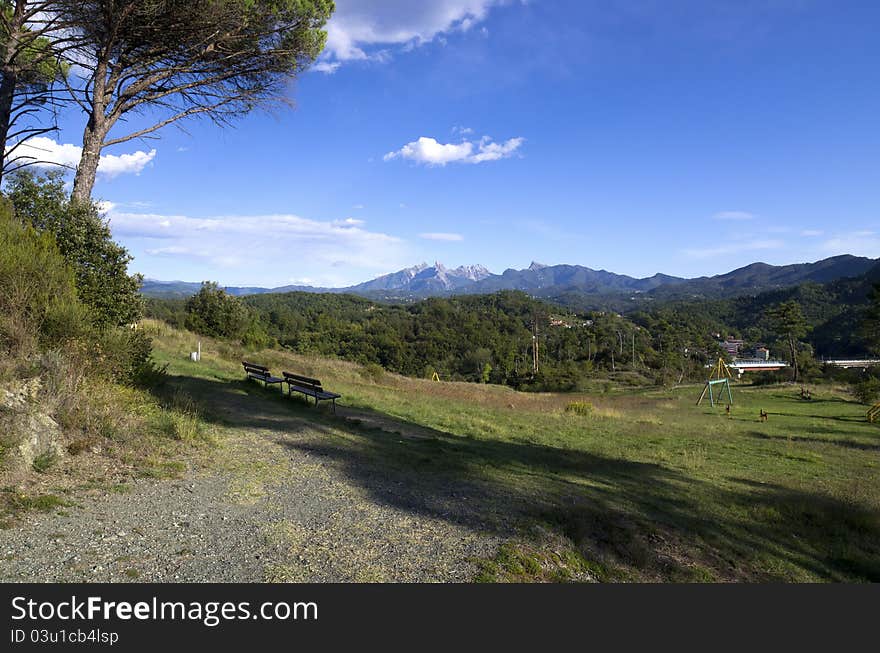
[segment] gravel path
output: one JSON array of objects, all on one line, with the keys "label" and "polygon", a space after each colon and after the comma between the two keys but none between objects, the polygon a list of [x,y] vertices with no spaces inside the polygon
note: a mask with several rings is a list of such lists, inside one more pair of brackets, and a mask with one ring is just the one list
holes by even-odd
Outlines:
[{"label": "gravel path", "polygon": [[[400,481],[401,477],[367,469],[354,478],[351,460],[323,453],[329,440],[356,437],[356,432],[345,428],[345,415],[312,422],[304,409],[295,410],[259,395],[240,394],[219,398],[213,409],[225,425],[215,428],[221,446],[207,470],[189,472],[180,480],[137,479],[128,483],[126,492],[74,497],[75,505],[53,514],[27,513],[15,528],[0,531],[0,580],[39,582],[205,582],[381,582],[471,581],[475,572],[474,558],[492,557],[501,541],[495,528],[476,528],[473,520],[458,519],[435,485],[422,491]],[[449,488],[449,497],[459,498],[463,488]],[[384,433],[390,439],[401,435]]]}]

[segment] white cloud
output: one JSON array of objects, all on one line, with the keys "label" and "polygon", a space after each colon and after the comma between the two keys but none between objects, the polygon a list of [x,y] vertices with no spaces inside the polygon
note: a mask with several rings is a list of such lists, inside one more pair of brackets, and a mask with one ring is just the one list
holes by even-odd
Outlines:
[{"label": "white cloud", "polygon": [[452,242],[465,240],[462,235],[455,233],[449,233],[432,232],[428,233],[422,233],[418,236],[423,239],[437,241],[445,241]]},{"label": "white cloud", "polygon": [[874,258],[880,257],[880,237],[872,230],[861,230],[835,235],[821,243],[821,250],[828,255],[849,254]]},{"label": "white cloud", "polygon": [[493,5],[504,4],[504,0],[385,0],[336,0],[336,11],[327,25],[327,43],[324,56],[313,68],[319,72],[334,73],[343,62],[362,60],[387,60],[390,56],[388,47],[396,47],[403,50],[409,50],[452,32],[465,32],[484,20]]},{"label": "white cloud", "polygon": [[168,255],[170,256],[177,255],[189,254],[193,251],[189,248],[181,246],[167,246],[169,247],[151,248],[146,250],[146,253],[152,256],[159,256]]},{"label": "white cloud", "polygon": [[[41,167],[62,166],[73,169],[79,164],[82,148],[72,144],[61,144],[48,137],[34,137],[18,146],[12,156],[37,162],[33,164]],[[138,174],[156,157],[156,149],[149,152],[139,151],[129,154],[116,155],[108,154],[100,157],[98,172],[109,178],[128,173]]]},{"label": "white cloud", "polygon": [[121,203],[118,206],[139,209],[144,209],[149,208],[153,206],[153,202],[149,201],[131,201],[127,202]]},{"label": "white cloud", "polygon": [[398,158],[404,158],[414,160],[418,162],[441,166],[450,162],[463,161],[472,155],[473,143],[465,142],[458,144],[441,144],[436,139],[428,137],[421,137],[416,141],[406,144],[399,150],[386,154],[382,159],[388,161]]},{"label": "white cloud", "polygon": [[731,243],[719,246],[703,248],[691,248],[683,249],[682,253],[689,257],[701,259],[738,253],[740,252],[781,249],[785,247],[785,242],[781,240],[757,240],[749,242],[741,242]]},{"label": "white cloud", "polygon": [[[407,265],[412,256],[406,243],[401,239],[387,234],[367,231],[360,220],[318,221],[290,215],[192,217],[188,216],[111,212],[109,219],[114,236],[134,252],[143,252],[145,257],[135,259],[135,267],[156,278],[163,278],[163,269],[182,266],[205,278],[264,278],[260,283],[280,283],[291,276],[314,278],[319,285],[335,286],[358,282],[370,274],[381,273]],[[253,266],[256,260],[262,261],[263,269]],[[152,259],[167,259],[164,264]]]},{"label": "white cloud", "polygon": [[423,136],[395,151],[387,153],[382,159],[387,162],[399,158],[411,160],[421,164],[444,166],[449,163],[480,163],[488,161],[493,161],[513,156],[525,140],[520,137],[512,138],[502,143],[495,143],[488,137],[483,137],[479,142],[463,141],[457,144],[451,143],[447,144],[439,143],[436,139]]},{"label": "white cloud", "polygon": [[724,211],[713,214],[712,218],[716,220],[737,221],[744,221],[756,219],[756,215],[752,213],[743,211]]},{"label": "white cloud", "polygon": [[510,157],[517,151],[524,141],[523,137],[512,138],[502,143],[496,143],[485,137],[479,142],[479,151],[472,159],[472,163],[478,163],[486,161],[492,161]]},{"label": "white cloud", "polygon": [[311,68],[316,71],[327,74],[332,74],[336,72],[341,65],[340,62],[317,61]]}]

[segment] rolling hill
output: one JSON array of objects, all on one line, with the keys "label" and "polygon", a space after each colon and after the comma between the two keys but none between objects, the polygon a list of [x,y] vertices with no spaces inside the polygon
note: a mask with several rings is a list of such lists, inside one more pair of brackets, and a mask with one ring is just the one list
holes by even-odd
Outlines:
[{"label": "rolling hill", "polygon": [[[378,300],[401,301],[458,294],[485,294],[505,290],[519,290],[537,297],[555,300],[567,298],[563,303],[585,303],[597,306],[611,306],[637,299],[669,299],[728,298],[791,287],[808,282],[823,283],[863,275],[877,264],[877,260],[849,255],[840,255],[815,262],[777,266],[757,262],[721,275],[686,279],[659,273],[642,279],[578,265],[545,265],[534,262],[523,270],[507,269],[501,274],[493,274],[480,264],[449,269],[439,262],[432,265],[424,263],[348,287],[324,288],[291,285],[274,288],[229,286],[225,289],[232,295],[251,295],[294,291],[355,294]],[[170,282],[146,279],[141,292],[150,297],[187,297],[199,291],[200,283],[177,281]]]}]

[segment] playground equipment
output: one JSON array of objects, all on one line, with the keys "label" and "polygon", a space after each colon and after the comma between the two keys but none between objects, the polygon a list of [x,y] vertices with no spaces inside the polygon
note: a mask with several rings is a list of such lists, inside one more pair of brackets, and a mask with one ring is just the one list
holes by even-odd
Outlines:
[{"label": "playground equipment", "polygon": [[726,391],[729,406],[733,402],[730,381],[732,374],[730,368],[721,357],[719,358],[710,375],[697,402],[698,407],[708,393],[710,406],[715,407],[715,395],[713,392],[713,388],[718,390],[717,398],[721,399]]},{"label": "playground equipment", "polygon": [[441,380],[437,372],[435,370],[432,375],[432,381],[437,381],[437,382],[441,381]]},{"label": "playground equipment", "polygon": [[869,423],[873,423],[877,421],[880,416],[880,402],[873,405],[867,412],[867,420]]}]

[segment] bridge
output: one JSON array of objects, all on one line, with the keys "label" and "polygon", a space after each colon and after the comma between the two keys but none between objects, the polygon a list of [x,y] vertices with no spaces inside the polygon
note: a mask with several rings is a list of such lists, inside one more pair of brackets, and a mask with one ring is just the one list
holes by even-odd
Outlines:
[{"label": "bridge", "polygon": [[860,368],[865,369],[873,366],[880,365],[880,359],[866,359],[828,359],[821,361],[826,365],[843,368]]},{"label": "bridge", "polygon": [[788,367],[788,363],[776,360],[750,359],[736,359],[727,366],[732,370],[736,370],[740,377],[746,372],[754,372],[773,371],[782,369]]}]

